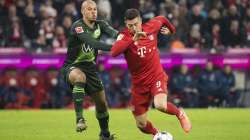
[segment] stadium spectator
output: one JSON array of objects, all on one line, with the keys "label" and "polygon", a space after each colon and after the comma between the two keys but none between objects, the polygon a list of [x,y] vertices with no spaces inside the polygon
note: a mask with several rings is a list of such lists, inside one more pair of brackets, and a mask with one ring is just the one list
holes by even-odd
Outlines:
[{"label": "stadium spectator", "polygon": [[42,21],[41,24],[39,31],[39,35],[44,36],[46,40],[46,45],[50,46],[52,45],[52,41],[54,36],[55,24],[53,20],[54,19],[46,19]]},{"label": "stadium spectator", "polygon": [[109,0],[98,0],[97,4],[99,12],[98,11],[99,15],[98,15],[100,19],[105,19],[109,21],[111,20],[111,18],[112,8]]},{"label": "stadium spectator", "polygon": [[178,6],[175,6],[173,13],[173,19],[172,21],[174,25],[177,29],[176,35],[175,33],[174,35],[175,37],[173,38],[180,40],[186,44],[187,44],[188,40],[188,36],[190,29],[189,29],[190,27],[188,23],[187,21],[186,23],[186,19],[188,14],[188,9],[187,9],[185,0],[181,0],[183,1],[180,1]]},{"label": "stadium spectator", "polygon": [[53,6],[53,1],[51,0],[46,0],[44,4],[42,4],[41,9],[45,10],[46,13],[48,17],[53,17],[54,19],[57,15],[57,11]]},{"label": "stadium spectator", "polygon": [[230,22],[230,26],[229,29],[224,36],[227,38],[227,42],[226,45],[228,45],[230,47],[240,47],[242,44],[243,43],[245,42],[245,34],[243,32],[241,26],[240,28],[240,24],[238,20],[233,20]]},{"label": "stadium spectator", "polygon": [[35,40],[37,38],[38,34],[39,22],[38,18],[34,12],[34,6],[32,5],[28,5],[25,9],[25,14],[23,19],[22,19],[24,31],[24,33],[27,38],[27,39],[31,40]]},{"label": "stadium spectator", "polygon": [[[221,32],[222,36],[222,42],[227,48],[228,46],[235,47],[236,45],[240,45],[239,42],[241,36],[240,33],[241,29],[239,28],[242,27],[241,22],[239,22],[241,18],[239,12],[237,8],[233,3],[228,9],[227,11],[227,15],[223,18],[222,23],[223,27]],[[234,39],[233,38],[233,37],[237,37],[237,39]],[[229,34],[233,33],[233,35],[232,36]],[[230,39],[233,39],[232,42]]]},{"label": "stadium spectator", "polygon": [[8,18],[6,19],[2,19],[4,23],[5,22],[2,27],[4,31],[3,33],[5,36],[6,37],[2,37],[6,39],[5,41],[5,45],[11,47],[22,47],[23,43],[23,32],[19,17],[17,15],[17,9],[15,5],[10,5],[8,9]]},{"label": "stadium spectator", "polygon": [[26,89],[21,88],[20,91],[19,90],[16,94],[17,98],[15,105],[15,109],[28,109],[32,108],[32,99],[33,99],[31,91]]},{"label": "stadium spectator", "polygon": [[5,36],[5,32],[6,34],[4,27],[4,25],[0,23],[0,47],[4,47],[5,45],[5,40],[6,42]]},{"label": "stadium spectator", "polygon": [[173,96],[169,98],[175,98],[173,99],[172,99],[174,103],[181,105],[179,106],[188,107],[197,107],[198,105],[198,93],[196,87],[195,89],[195,85],[194,80],[192,76],[189,72],[188,66],[183,64],[180,68],[178,73],[172,76],[170,82],[169,86],[170,88],[170,95]]},{"label": "stadium spectator", "polygon": [[209,44],[211,47],[215,47],[215,48],[219,46],[221,44],[220,37],[220,33],[221,19],[221,15],[218,9],[213,9],[211,10],[210,10],[206,24],[205,35],[206,33],[209,37],[207,38],[210,40]]},{"label": "stadium spectator", "polygon": [[219,93],[220,83],[217,76],[217,72],[215,71],[213,63],[210,61],[209,60],[206,64],[206,68],[199,74],[197,81],[197,87],[200,94],[199,105],[201,107],[215,106],[217,102],[218,102],[216,97]]},{"label": "stadium spectator", "polygon": [[204,40],[201,33],[200,28],[201,28],[199,24],[193,24],[190,31],[189,35],[188,44],[189,47],[199,48],[203,48]]},{"label": "stadium spectator", "polygon": [[4,92],[1,91],[5,88],[1,85],[3,84],[0,84],[0,109],[3,109],[5,105],[4,98]]},{"label": "stadium spectator", "polygon": [[248,22],[247,20],[246,27],[246,44],[244,45],[249,46],[250,46],[250,19]]},{"label": "stadium spectator", "polygon": [[48,106],[49,100],[48,96],[49,97],[45,90],[44,81],[45,83],[44,78],[39,72],[36,68],[30,68],[26,71],[24,72],[23,83],[23,87],[32,91],[33,101],[33,107],[36,108],[47,108]]},{"label": "stadium spectator", "polygon": [[191,26],[195,24],[197,24],[201,27],[199,28],[203,28],[203,27],[205,23],[205,18],[202,14],[202,9],[203,11],[202,7],[203,9],[202,5],[197,4],[193,6],[192,9],[189,14],[188,21]]},{"label": "stadium spectator", "polygon": [[245,23],[249,21],[250,21],[250,7],[246,9],[245,16],[243,22]]},{"label": "stadium spectator", "polygon": [[68,16],[72,17],[72,21],[76,21],[80,16],[80,10],[77,10],[76,5],[75,6],[74,2],[69,2],[71,3],[67,3],[64,7],[62,14],[62,17],[67,16]]},{"label": "stadium spectator", "polygon": [[62,26],[57,26],[55,30],[55,38],[53,40],[52,44],[53,48],[66,48],[67,44],[67,41],[66,36],[64,32],[64,30]]},{"label": "stadium spectator", "polygon": [[72,24],[72,20],[70,16],[64,16],[63,18],[62,25],[64,29],[64,33],[65,33],[67,39],[69,37],[70,31]]},{"label": "stadium spectator", "polygon": [[122,70],[120,68],[116,67],[113,68],[109,70],[110,72],[110,79],[108,91],[110,92],[107,92],[107,97],[109,106],[114,107],[119,107],[120,100],[119,99],[120,94],[122,94],[121,87],[122,89],[121,84]]},{"label": "stadium spectator", "polygon": [[19,90],[20,92],[20,88],[19,87],[14,85],[10,85],[9,87],[5,87],[2,91],[4,93],[8,93],[4,95],[4,97],[3,102],[6,103],[4,107],[4,108],[8,109],[12,109],[17,108],[16,104],[17,100],[17,94]]},{"label": "stadium spectator", "polygon": [[18,73],[18,71],[14,68],[8,68],[3,71],[3,77],[0,79],[2,80],[1,84],[3,85],[3,89],[0,91],[2,92],[1,94],[4,108],[14,108],[18,107],[16,105],[17,97],[17,93],[21,91],[21,78]]},{"label": "stadium spectator", "polygon": [[115,108],[128,107],[128,105],[130,97],[130,87],[129,89],[130,83],[129,76],[127,71],[122,69],[123,68],[114,67],[110,69],[107,71],[104,66],[103,64],[99,64],[98,67],[99,71],[99,75],[102,80],[107,93],[106,94],[107,99],[108,101],[108,105],[111,107]]},{"label": "stadium spectator", "polygon": [[61,89],[58,81],[58,75],[59,73],[57,69],[55,68],[49,68],[45,74],[45,81],[47,81],[47,84],[45,84],[45,88],[48,93],[47,93],[49,97],[48,96],[49,100],[48,106],[54,108],[61,108],[65,106],[66,105],[64,101],[64,97],[66,94],[67,93],[62,90],[64,89]]},{"label": "stadium spectator", "polygon": [[211,47],[212,45],[213,47],[218,49],[223,48],[222,45],[221,38],[221,34],[220,33],[221,29],[219,24],[214,24],[212,27],[211,43]]},{"label": "stadium spectator", "polygon": [[[208,19],[208,15],[207,11],[209,10],[205,10],[205,5],[204,1],[198,1],[197,4],[193,5],[191,13],[189,13],[189,17],[187,17],[187,19],[189,22],[190,26],[195,26],[199,25],[199,31],[201,34],[201,45],[199,46],[202,49],[207,49],[211,48],[211,45],[209,45],[209,37],[211,37],[211,32],[208,32],[209,30],[207,23],[209,21]],[[197,45],[196,41],[195,43],[194,41],[194,47],[197,47]],[[192,31],[192,28],[191,29]]]},{"label": "stadium spectator", "polygon": [[107,92],[106,94],[108,101],[109,106],[112,107],[119,108],[124,107],[128,107],[128,105],[130,97],[130,83],[129,76],[127,71],[122,69],[123,68],[114,67],[110,69],[106,70],[103,64],[99,64],[98,67],[99,71],[99,75],[103,82],[105,88]]},{"label": "stadium spectator", "polygon": [[44,35],[39,35],[35,41],[33,43],[32,41],[32,46],[31,50],[32,50],[37,53],[40,53],[44,50],[46,50],[46,44],[47,46],[46,41],[46,39]]},{"label": "stadium spectator", "polygon": [[11,21],[10,25],[7,29],[6,34],[7,40],[6,44],[7,46],[16,47],[22,47],[23,45],[23,30],[20,24],[20,20],[17,18],[19,17],[15,17],[11,19]]},{"label": "stadium spectator", "polygon": [[237,106],[237,102],[240,96],[239,92],[235,87],[235,76],[232,71],[231,67],[229,65],[225,65],[223,69],[219,74],[218,77],[220,84],[220,96],[218,96],[220,101],[219,102],[219,103],[221,106],[224,100],[225,105],[232,107],[233,107]]},{"label": "stadium spectator", "polygon": [[19,0],[15,1],[16,10],[17,12],[17,16],[21,19],[23,19],[24,15],[24,10],[26,5],[26,1],[24,0]]},{"label": "stadium spectator", "polygon": [[[60,93],[63,97],[63,102],[59,104],[61,105],[63,104],[64,106],[62,107],[70,107],[70,105],[72,109],[73,108],[72,97],[72,95],[63,79],[63,78],[60,77],[60,74],[58,74],[57,81],[58,81],[57,88],[61,89],[60,90]],[[53,100],[51,101],[53,102]],[[51,103],[53,104],[55,103]]]},{"label": "stadium spectator", "polygon": [[153,0],[140,0],[139,3],[140,4],[139,9],[141,12],[141,14],[143,22],[147,21],[155,16],[156,7],[155,6],[153,2],[151,1]]},{"label": "stadium spectator", "polygon": [[6,20],[5,20],[8,14],[8,9],[5,5],[5,0],[0,0],[0,25],[5,24]]},{"label": "stadium spectator", "polygon": [[0,0],[0,47],[6,46],[5,45],[6,40],[5,37],[5,32],[6,34],[5,30],[6,20],[5,21],[7,14],[8,16],[8,10],[6,6],[5,5],[5,0]]},{"label": "stadium spectator", "polygon": [[[116,67],[113,67],[111,73],[111,84],[109,89],[110,91],[110,98],[109,102],[113,102],[112,103],[111,107],[121,108],[122,107],[128,107],[128,105],[130,97],[130,82],[128,74],[128,71],[125,71],[120,68]],[[113,99],[115,100],[112,100]]]},{"label": "stadium spectator", "polygon": [[54,37],[54,33],[56,25],[56,23],[55,19],[57,15],[57,13],[54,8],[53,9],[51,2],[53,1],[48,1],[44,6],[43,4],[40,8],[41,16],[41,22],[39,31],[39,35],[43,35],[45,37],[47,46],[50,48],[52,47],[52,42]]},{"label": "stadium spectator", "polygon": [[106,71],[104,65],[102,64],[100,64],[98,65],[98,69],[99,73],[98,74],[100,78],[103,82],[103,85],[107,94],[106,93],[107,102],[108,100],[108,105],[111,107],[115,107],[118,101],[118,99],[116,95],[119,95],[115,93],[117,92],[115,91],[114,93],[113,91],[112,84],[111,86],[111,81],[114,81],[112,80],[111,79],[111,78],[113,74],[112,75],[113,71],[111,70],[110,69],[108,73],[107,69]]},{"label": "stadium spectator", "polygon": [[[123,16],[120,15],[124,15],[125,10],[129,7],[139,7],[139,2],[141,1],[137,0],[136,1],[122,0],[110,0],[112,9],[112,14],[111,19],[113,20],[111,20],[114,25],[114,27],[119,28],[121,28],[124,24],[123,20]],[[141,0],[144,1],[146,0]]]},{"label": "stadium spectator", "polygon": [[[165,1],[160,3],[159,6],[160,10],[159,14],[161,15],[169,18],[171,19],[175,16],[173,14],[175,13],[173,12],[176,7],[176,4],[172,1],[167,0]],[[154,9],[155,12],[158,12],[156,11],[158,10]]]},{"label": "stadium spectator", "polygon": [[17,12],[16,5],[10,5],[8,8],[8,19],[10,22],[12,18],[16,18],[17,16]]}]

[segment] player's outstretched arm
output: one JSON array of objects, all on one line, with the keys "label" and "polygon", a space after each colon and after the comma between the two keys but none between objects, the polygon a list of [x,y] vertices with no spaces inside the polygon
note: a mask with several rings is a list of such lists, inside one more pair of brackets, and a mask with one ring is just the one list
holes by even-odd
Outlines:
[{"label": "player's outstretched arm", "polygon": [[122,53],[126,51],[130,44],[133,43],[133,39],[131,38],[125,37],[125,35],[121,34],[119,34],[117,38],[117,39],[116,43],[115,41],[111,49],[111,54],[113,57],[117,56]]},{"label": "player's outstretched arm", "polygon": [[92,48],[105,51],[110,51],[110,50],[112,46],[112,45],[107,44],[103,42],[98,41],[91,36],[90,34],[82,32],[83,33],[76,33],[78,39],[85,43],[90,45]]},{"label": "player's outstretched arm", "polygon": [[161,22],[162,26],[166,26],[170,31],[172,34],[176,32],[176,29],[168,19],[163,16],[158,16],[153,19],[160,21],[160,24]]},{"label": "player's outstretched arm", "polygon": [[105,21],[103,20],[99,20],[101,21],[98,21],[100,25],[101,30],[108,34],[110,37],[115,38],[117,37],[118,33],[118,31],[116,30]]}]

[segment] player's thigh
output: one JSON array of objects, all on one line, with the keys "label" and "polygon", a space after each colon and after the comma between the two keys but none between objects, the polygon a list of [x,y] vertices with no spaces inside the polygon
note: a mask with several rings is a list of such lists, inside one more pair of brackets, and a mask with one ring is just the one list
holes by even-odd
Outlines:
[{"label": "player's thigh", "polygon": [[146,112],[142,114],[137,116],[134,115],[134,116],[136,123],[137,127],[142,128],[144,128],[146,126],[147,122],[147,112]]},{"label": "player's thigh", "polygon": [[87,82],[85,90],[88,95],[95,97],[103,97],[104,95],[104,87],[100,78],[99,77],[97,72],[95,71],[85,71],[87,81],[86,79],[86,84]]},{"label": "player's thigh", "polygon": [[134,116],[140,116],[148,111],[149,108],[152,102],[150,101],[152,101],[152,97],[150,93],[149,92],[141,93],[138,91],[132,90],[132,94],[130,102],[130,107],[132,112]]},{"label": "player's thigh", "polygon": [[91,94],[90,95],[90,96],[95,103],[96,107],[96,110],[99,111],[106,111],[107,109],[107,103],[105,94],[104,90],[101,90],[101,91]]},{"label": "player's thigh", "polygon": [[76,67],[72,67],[70,68],[69,68],[67,76],[68,81],[72,84],[76,83],[77,82],[86,82],[86,77],[85,72],[84,72],[80,69]]},{"label": "player's thigh", "polygon": [[154,80],[156,81],[152,83],[150,89],[150,93],[151,91],[152,96],[154,96],[160,93],[166,93],[167,94],[168,93],[167,88],[167,79],[168,78],[165,77],[161,78],[157,80]]},{"label": "player's thigh", "polygon": [[150,88],[151,93],[154,98],[154,104],[155,108],[161,111],[165,111],[167,106],[167,93],[168,95],[167,86],[167,78],[164,77],[162,78],[154,81],[156,82],[152,83],[151,90]]},{"label": "player's thigh", "polygon": [[161,111],[165,111],[167,108],[167,94],[165,93],[159,93],[155,95],[154,98],[154,104],[155,108]]}]

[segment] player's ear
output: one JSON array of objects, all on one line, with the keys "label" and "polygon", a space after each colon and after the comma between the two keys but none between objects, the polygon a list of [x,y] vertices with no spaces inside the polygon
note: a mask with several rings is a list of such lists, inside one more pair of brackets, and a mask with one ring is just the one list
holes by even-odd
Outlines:
[{"label": "player's ear", "polygon": [[84,15],[84,9],[85,8],[81,7],[81,14]]},{"label": "player's ear", "polygon": [[127,20],[125,18],[124,23],[127,28]]},{"label": "player's ear", "polygon": [[85,5],[87,4],[83,3],[82,2],[81,9],[81,14],[84,15],[84,11],[86,6]]}]

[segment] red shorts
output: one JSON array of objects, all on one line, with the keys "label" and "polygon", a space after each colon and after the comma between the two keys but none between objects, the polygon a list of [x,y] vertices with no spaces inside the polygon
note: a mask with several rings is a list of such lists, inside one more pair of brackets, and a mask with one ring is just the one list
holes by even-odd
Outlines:
[{"label": "red shorts", "polygon": [[164,93],[167,94],[167,79],[168,78],[164,77],[161,79],[157,80],[154,82],[149,86],[148,87],[144,86],[137,86],[133,85],[132,90],[132,97],[130,101],[130,103],[131,109],[134,115],[137,116],[141,115],[147,112],[152,102],[153,97],[158,94],[160,93]]}]

